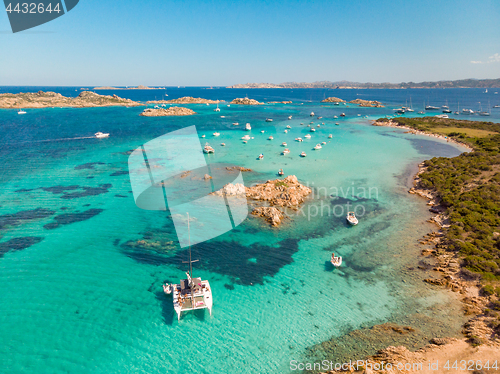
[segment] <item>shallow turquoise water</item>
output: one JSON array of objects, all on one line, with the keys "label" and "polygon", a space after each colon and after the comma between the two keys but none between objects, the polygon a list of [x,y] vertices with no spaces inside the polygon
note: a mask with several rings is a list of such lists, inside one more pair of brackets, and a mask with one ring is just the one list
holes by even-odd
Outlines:
[{"label": "shallow turquoise water", "polygon": [[[430,216],[421,200],[406,194],[405,180],[410,166],[434,155],[454,156],[463,151],[444,142],[388,128],[374,127],[356,115],[364,108],[340,109],[311,103],[304,105],[268,105],[260,107],[223,107],[220,113],[213,112],[213,106],[191,105],[198,115],[180,118],[139,118],[140,108],[58,109],[31,110],[21,118],[13,111],[0,111],[2,154],[0,241],[0,363],[10,373],[91,373],[117,372],[182,373],[193,371],[211,373],[248,372],[271,373],[288,371],[290,360],[303,358],[308,347],[355,328],[380,323],[418,309],[423,315],[453,300],[444,290],[434,299],[430,289],[410,282],[403,287],[397,269],[406,261],[404,252],[429,228],[420,223]],[[195,275],[211,281],[214,298],[213,317],[206,312],[187,313],[178,323],[170,299],[162,293],[162,281],[176,281],[184,275],[187,252],[179,248],[171,220],[166,212],[139,210],[134,203],[127,171],[127,152],[164,133],[194,124],[217,151],[205,157],[208,162],[229,162],[254,169],[244,175],[246,185],[275,178],[280,167],[316,190],[301,212],[277,230],[252,217],[234,230],[205,243],[194,246]],[[347,202],[357,207],[361,223],[356,227],[347,227],[344,217]],[[332,250],[344,257],[345,266],[333,271],[327,261]],[[301,144],[292,140],[309,132],[309,121],[326,123]],[[98,130],[112,133],[109,139],[71,139],[91,135]],[[162,244],[158,247],[131,246],[126,243],[143,239]],[[451,331],[455,333],[445,316],[433,316]],[[347,111],[348,119],[333,120],[334,113]],[[281,156],[283,140],[287,142],[291,154]],[[320,141],[328,142],[319,152],[311,149]],[[245,144],[239,139],[247,133],[255,138]],[[311,110],[325,118],[319,120],[308,117]],[[252,123],[252,132],[243,131],[245,122]],[[211,135],[216,129],[222,133],[217,139]],[[283,133],[287,124],[293,127],[288,134]],[[300,151],[308,152],[307,158],[299,158]],[[275,118],[273,123],[265,123],[265,117]],[[341,200],[332,200],[331,195],[340,195]],[[24,215],[9,215],[34,210]],[[264,152],[264,161],[256,160]]]}]

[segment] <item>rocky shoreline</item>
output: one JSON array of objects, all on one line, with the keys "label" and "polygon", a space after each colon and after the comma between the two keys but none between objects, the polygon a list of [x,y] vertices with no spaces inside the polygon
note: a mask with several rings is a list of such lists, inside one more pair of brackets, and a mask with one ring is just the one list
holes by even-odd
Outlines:
[{"label": "rocky shoreline", "polygon": [[369,101],[371,100],[354,99],[356,100],[349,101],[349,103],[354,104],[358,104],[359,107],[373,107],[382,108],[384,107],[381,102],[380,102],[373,100]]},{"label": "rocky shoreline", "polygon": [[38,91],[37,93],[27,93],[9,94],[11,93],[0,94],[0,108],[5,109],[29,109],[38,108],[67,107],[84,108],[95,107],[118,106],[141,106],[143,104],[127,99],[121,98],[116,95],[100,95],[90,91],[84,91],[74,98],[64,96],[58,93]]},{"label": "rocky shoreline", "polygon": [[345,100],[339,99],[341,98],[333,97],[329,97],[321,101],[321,103],[345,103]]},{"label": "rocky shoreline", "polygon": [[188,96],[170,100],[158,100],[148,101],[145,103],[150,104],[216,104],[220,102],[223,102],[223,100],[212,100],[200,98],[196,98]]},{"label": "rocky shoreline", "polygon": [[262,105],[265,104],[257,101],[257,100],[246,98],[236,98],[230,102],[230,104],[247,105]]},{"label": "rocky shoreline", "polygon": [[197,113],[188,108],[180,107],[169,107],[168,109],[162,108],[156,109],[148,108],[143,111],[140,115],[141,116],[151,117],[168,116],[184,116],[196,114]]},{"label": "rocky shoreline", "polygon": [[[422,187],[420,175],[427,170],[425,163],[420,163],[418,172],[414,178],[414,186],[408,192],[422,197],[428,200],[427,204],[435,215],[428,221],[438,225],[438,230],[427,235],[419,243],[425,247],[420,254],[425,258],[433,258],[435,276],[423,280],[427,283],[446,288],[459,294],[463,307],[464,314],[471,317],[464,325],[462,332],[465,337],[461,339],[443,338],[434,338],[430,340],[430,344],[414,352],[409,351],[406,347],[402,346],[397,347],[391,346],[366,359],[365,364],[355,370],[351,367],[329,370],[325,373],[351,372],[367,374],[377,372],[383,372],[389,374],[402,372],[396,368],[396,364],[423,363],[422,369],[412,367],[404,372],[413,373],[427,373],[444,372],[429,369],[424,363],[439,360],[443,363],[447,360],[453,360],[493,361],[500,356],[500,339],[490,326],[493,319],[488,312],[488,306],[491,300],[489,296],[479,294],[481,286],[478,274],[471,272],[459,265],[461,260],[456,252],[447,251],[447,245],[444,234],[449,226],[449,220],[445,213],[446,209],[441,202],[436,190]],[[415,134],[426,135],[445,139],[445,137],[431,133],[419,131],[406,126],[402,126],[392,121],[376,122],[373,125],[404,128]],[[472,151],[471,147],[466,144],[447,139],[467,148]],[[387,363],[391,363],[393,368],[387,369]],[[382,362],[386,364],[385,369],[381,369]],[[483,371],[474,371],[474,373],[483,373]]]}]

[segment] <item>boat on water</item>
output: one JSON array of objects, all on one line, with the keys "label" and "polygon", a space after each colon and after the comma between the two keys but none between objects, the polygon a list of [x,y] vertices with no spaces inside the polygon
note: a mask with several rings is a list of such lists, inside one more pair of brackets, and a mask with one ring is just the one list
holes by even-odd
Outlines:
[{"label": "boat on water", "polygon": [[245,125],[245,129],[248,131],[252,130],[251,129],[251,127],[250,123],[248,123]]},{"label": "boat on water", "polygon": [[300,137],[297,138],[295,138],[296,141],[301,142],[304,140]]},{"label": "boat on water", "polygon": [[329,139],[333,138],[333,135],[332,134],[329,134],[328,138],[331,138]]},{"label": "boat on water", "polygon": [[250,136],[248,135],[243,136],[241,139],[244,140],[249,140],[250,138]]},{"label": "boat on water", "polygon": [[261,129],[261,133],[264,133],[266,131],[262,130]]},{"label": "boat on water", "polygon": [[111,134],[107,133],[98,132],[93,135],[97,138],[104,138],[109,137],[109,135]]},{"label": "boat on water", "polygon": [[422,115],[426,113],[423,111],[420,111],[417,113]]},{"label": "boat on water", "polygon": [[239,125],[239,123],[237,122],[234,123],[231,124],[235,126]]},{"label": "boat on water", "polygon": [[266,122],[272,122],[273,120],[274,119],[268,118],[266,118]]},{"label": "boat on water", "polygon": [[269,136],[268,139],[269,140],[273,140],[274,139],[273,136]]},{"label": "boat on water", "polygon": [[324,141],[320,144],[324,145],[328,144]]},{"label": "boat on water", "polygon": [[221,146],[225,146],[226,144],[225,143],[221,143]]},{"label": "boat on water", "polygon": [[435,106],[427,105],[426,107],[425,105],[425,110],[431,111],[435,110],[439,110],[440,108]]},{"label": "boat on water", "polygon": [[[177,314],[179,320],[180,320],[181,314],[188,311],[202,309],[208,309],[211,316],[212,314],[213,300],[211,287],[208,280],[203,280],[200,278],[192,278],[192,263],[197,261],[191,259],[191,247],[189,244],[189,270],[186,274],[187,278],[179,281],[179,284],[171,284],[173,295],[173,303],[174,309]],[[188,233],[189,231],[189,213],[188,215]]]},{"label": "boat on water", "polygon": [[264,157],[263,153],[262,155],[261,153],[258,157],[259,160],[262,160]]},{"label": "boat on water", "polygon": [[288,143],[284,142],[280,145],[285,147],[288,145],[286,144]]},{"label": "boat on water", "polygon": [[448,118],[450,117],[446,114],[439,114],[441,115],[437,115],[434,117],[439,118]]},{"label": "boat on water", "polygon": [[321,144],[318,144],[312,149],[317,150],[322,149],[322,148]]},{"label": "boat on water", "polygon": [[318,124],[317,127],[320,127],[320,124]]},{"label": "boat on water", "polygon": [[207,154],[212,153],[214,153],[214,148],[210,146],[208,142],[207,142],[204,147],[203,152]]},{"label": "boat on water", "polygon": [[337,119],[339,117],[335,115],[335,116],[332,117],[335,119]]},{"label": "boat on water", "polygon": [[300,157],[306,157],[307,156],[305,152],[301,152]]},{"label": "boat on water", "polygon": [[309,138],[307,139],[311,138],[311,135],[309,134],[307,134],[306,133],[305,138]]},{"label": "boat on water", "polygon": [[336,127],[337,126],[341,125],[339,123],[335,123]]},{"label": "boat on water", "polygon": [[317,119],[322,119],[324,117],[318,116]]},{"label": "boat on water", "polygon": [[278,171],[278,175],[281,175],[279,176],[284,175],[283,169],[281,169]]},{"label": "boat on water", "polygon": [[291,126],[289,125],[286,126],[287,129],[291,129]]},{"label": "boat on water", "polygon": [[331,260],[332,261],[330,261],[333,266],[337,267],[341,266],[342,262],[342,257],[340,256],[335,256],[334,252],[333,254],[332,252]]},{"label": "boat on water", "polygon": [[462,114],[466,115],[470,115],[475,113],[474,112],[472,109],[468,109],[464,108],[463,110],[462,108]]},{"label": "boat on water", "polygon": [[201,135],[201,138],[205,138],[205,135]]},{"label": "boat on water", "polygon": [[26,114],[26,111],[25,111],[21,109],[18,111],[18,113],[19,115]]},{"label": "boat on water", "polygon": [[220,136],[220,133],[218,132],[214,132],[213,135],[215,137]]},{"label": "boat on water", "polygon": [[312,117],[315,115],[314,112],[311,112],[310,115]]},{"label": "boat on water", "polygon": [[493,108],[500,108],[500,105],[494,105]]},{"label": "boat on water", "polygon": [[290,151],[287,147],[282,153],[284,155],[288,154],[289,152],[290,154]]},{"label": "boat on water", "polygon": [[444,109],[443,108],[442,113],[451,113],[453,112],[449,109]]},{"label": "boat on water", "polygon": [[216,112],[220,112],[220,107],[219,109],[218,104],[217,102],[217,107],[213,110]]},{"label": "boat on water", "polygon": [[349,224],[353,225],[357,225],[358,223],[358,219],[356,217],[354,212],[348,212],[346,218]]},{"label": "boat on water", "polygon": [[313,128],[312,129],[311,127],[310,132],[314,132],[317,130]]},{"label": "boat on water", "polygon": [[284,133],[288,133],[288,130],[286,129],[285,128]]},{"label": "boat on water", "polygon": [[341,104],[339,102],[335,102],[334,105],[338,106]]},{"label": "boat on water", "polygon": [[290,121],[292,118],[291,114],[288,118]]},{"label": "boat on water", "polygon": [[341,117],[345,117],[346,116],[345,113],[341,113],[340,116]]}]

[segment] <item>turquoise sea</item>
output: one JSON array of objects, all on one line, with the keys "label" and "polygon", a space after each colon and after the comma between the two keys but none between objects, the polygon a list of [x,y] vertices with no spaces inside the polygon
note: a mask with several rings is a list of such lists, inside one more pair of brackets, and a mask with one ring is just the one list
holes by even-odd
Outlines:
[{"label": "turquoise sea", "polygon": [[[406,134],[403,130],[371,126],[369,121],[389,114],[411,97],[417,113],[424,100],[432,105],[456,105],[472,107],[481,101],[495,105],[500,100],[492,88],[487,95],[480,90],[243,90],[170,87],[166,90],[98,91],[142,101],[187,96],[230,100],[247,95],[260,101],[293,100],[292,104],[271,104],[255,107],[220,104],[221,112],[214,112],[215,105],[187,105],[198,113],[194,116],[149,118],[138,116],[144,108],[30,109],[22,116],[15,110],[0,110],[0,368],[6,373],[289,373],[291,360],[301,361],[326,357],[334,361],[347,358],[346,353],[325,352],[311,347],[354,330],[390,321],[414,326],[424,336],[458,336],[463,321],[455,294],[422,283],[428,272],[416,270],[420,249],[418,239],[436,228],[424,221],[431,217],[424,200],[406,193],[419,162],[434,156],[454,157],[465,150],[436,138]],[[278,229],[250,216],[232,231],[193,247],[194,274],[210,281],[215,302],[212,317],[205,311],[186,313],[178,322],[171,301],[162,291],[162,283],[178,281],[186,270],[187,250],[180,248],[169,212],[140,210],[134,203],[127,166],[130,151],[163,134],[193,125],[215,149],[215,154],[205,156],[208,163],[225,162],[253,169],[243,175],[247,185],[276,178],[279,167],[315,190],[299,215],[293,215]],[[324,96],[381,100],[387,108],[363,108],[320,104]],[[51,90],[75,97],[80,87],[1,88],[0,92]],[[348,204],[358,209],[360,225],[348,228],[343,215]],[[343,255],[343,267],[334,270],[329,263],[331,251]],[[320,125],[309,140],[299,143],[292,139],[309,133],[310,120]],[[491,117],[466,116],[475,119],[500,120],[500,109],[492,109]],[[108,139],[96,139],[91,136],[98,131],[111,133]],[[291,154],[282,157],[283,141],[287,141]],[[244,145],[240,138],[248,134],[255,138]],[[320,151],[311,149],[323,140],[327,142]],[[247,121],[253,126],[249,133],[243,129]],[[211,135],[217,129],[221,134],[217,139]],[[332,118],[344,111],[346,118]],[[309,117],[311,111],[324,118]],[[264,161],[256,160],[264,152]],[[298,157],[305,150],[307,158]]]}]

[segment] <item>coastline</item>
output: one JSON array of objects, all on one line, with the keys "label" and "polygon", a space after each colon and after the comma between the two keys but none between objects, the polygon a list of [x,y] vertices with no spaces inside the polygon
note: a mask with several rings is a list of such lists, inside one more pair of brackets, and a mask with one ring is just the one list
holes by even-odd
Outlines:
[{"label": "coastline", "polygon": [[[443,370],[444,363],[449,359],[451,363],[471,360],[475,363],[479,360],[492,362],[500,356],[500,340],[488,325],[489,318],[487,314],[489,300],[488,296],[480,294],[481,285],[478,277],[460,266],[460,259],[457,252],[447,251],[444,236],[449,225],[449,220],[445,213],[447,209],[442,205],[437,189],[422,187],[420,175],[427,170],[424,161],[418,165],[418,171],[413,178],[413,185],[407,193],[415,194],[428,200],[429,211],[436,215],[427,221],[437,225],[438,230],[430,233],[420,240],[420,245],[428,247],[421,250],[421,258],[432,258],[435,264],[433,268],[435,275],[429,278],[424,279],[425,283],[449,289],[458,295],[462,305],[464,316],[469,316],[468,320],[463,326],[462,333],[464,337],[459,339],[448,337],[433,337],[429,340],[429,344],[412,353],[406,346],[389,346],[364,359],[364,364],[354,367],[349,367],[330,370],[323,373],[351,372],[368,374],[374,372],[394,373],[401,372],[401,367],[397,368],[397,364],[411,364],[409,369],[404,367],[404,372],[413,373],[432,373],[437,371],[428,367],[428,362],[441,362],[439,369]],[[378,122],[374,121],[372,125],[405,129],[412,134],[429,136],[455,143],[471,152],[475,150],[469,145],[439,134],[418,130],[392,121]],[[392,367],[381,367],[382,363],[390,363]],[[471,372],[466,369],[455,370],[459,372]],[[422,363],[423,367],[418,367],[418,363]]]}]

